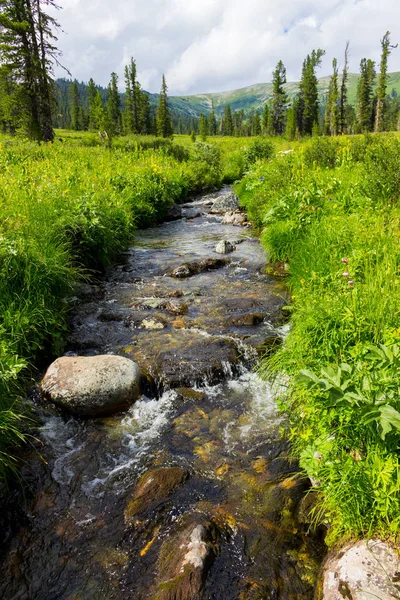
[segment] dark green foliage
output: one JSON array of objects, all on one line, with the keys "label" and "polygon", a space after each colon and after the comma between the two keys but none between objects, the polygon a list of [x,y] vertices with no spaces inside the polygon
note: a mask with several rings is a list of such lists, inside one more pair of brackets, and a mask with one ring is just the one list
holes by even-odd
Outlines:
[{"label": "dark green foliage", "polygon": [[349,41],[346,41],[345,54],[340,91],[339,123],[339,131],[342,135],[346,132],[348,119],[347,118],[348,114],[347,109],[347,93],[348,71],[348,63],[349,45]]},{"label": "dark green foliage", "polygon": [[299,118],[299,129],[302,134],[311,136],[313,125],[319,121],[318,90],[317,85],[318,81],[315,72],[317,67],[320,65],[322,56],[326,53],[323,49],[312,50],[312,54],[307,56],[303,63],[301,80],[300,83],[298,114]]},{"label": "dark green foliage", "polygon": [[275,149],[273,144],[270,140],[259,138],[251,142],[247,148],[244,153],[244,159],[245,167],[248,168],[254,163],[258,160],[267,160],[271,158],[275,153]]},{"label": "dark green foliage", "polygon": [[325,113],[324,134],[334,136],[338,135],[339,129],[339,120],[340,116],[339,111],[339,101],[338,78],[337,60],[335,58],[332,63],[333,69],[333,74],[330,81],[327,101]]},{"label": "dark green foliage", "polygon": [[105,115],[105,126],[108,136],[112,137],[121,133],[122,129],[121,101],[118,89],[118,78],[114,71],[111,75],[111,80],[107,89],[107,97]]},{"label": "dark green foliage", "polygon": [[336,140],[332,140],[321,137],[317,137],[308,143],[307,144],[304,150],[304,162],[307,167],[312,168],[316,166],[332,168],[335,166],[338,158],[337,153],[339,145]]},{"label": "dark green foliage", "polygon": [[69,103],[70,121],[70,125],[71,129],[75,130],[79,130],[83,129],[83,112],[82,105],[78,89],[76,82],[73,82],[70,87],[69,92]]},{"label": "dark green foliage", "polygon": [[211,111],[208,117],[208,128],[209,134],[214,137],[217,133],[217,124],[214,109],[214,104],[212,100],[212,106]]},{"label": "dark green foliage", "polygon": [[272,129],[275,135],[282,135],[285,128],[285,112],[288,99],[287,100],[287,95],[283,87],[286,82],[286,69],[284,66],[282,61],[279,61],[273,74],[272,87],[271,115],[270,116]]},{"label": "dark green foliage", "polygon": [[203,114],[200,115],[199,126],[199,131],[202,141],[206,141],[207,136],[208,132],[208,122],[206,118]]},{"label": "dark green foliage", "polygon": [[169,111],[167,96],[167,87],[164,74],[162,77],[162,85],[159,98],[159,104],[156,117],[157,125],[157,135],[164,138],[171,137],[173,133],[171,119]]},{"label": "dark green foliage", "polygon": [[390,46],[390,33],[388,30],[381,41],[382,53],[381,57],[380,70],[378,81],[376,110],[375,121],[375,127],[374,125],[375,132],[380,132],[385,130],[385,115],[388,111],[388,103],[386,100],[386,93],[388,76],[387,69],[388,58],[390,54],[392,46]]},{"label": "dark green foliage", "polygon": [[360,76],[357,88],[357,105],[356,109],[357,115],[357,127],[359,132],[371,131],[373,127],[373,112],[374,108],[373,103],[373,84],[375,77],[375,63],[370,59],[362,58],[360,64]]},{"label": "dark green foliage", "polygon": [[1,50],[0,63],[2,67],[0,74],[11,88],[14,94],[14,100],[18,101],[18,112],[21,119],[16,120],[15,127],[23,126],[29,136],[36,140],[52,141],[54,137],[52,117],[53,101],[52,81],[50,76],[52,65],[52,60],[59,54],[54,44],[55,37],[54,31],[59,27],[57,21],[43,10],[42,4],[49,7],[56,8],[56,3],[52,0],[0,0],[0,42]]},{"label": "dark green foliage", "polygon": [[223,126],[223,134],[227,136],[232,136],[233,134],[233,124],[232,113],[230,105],[226,105],[224,109]]}]

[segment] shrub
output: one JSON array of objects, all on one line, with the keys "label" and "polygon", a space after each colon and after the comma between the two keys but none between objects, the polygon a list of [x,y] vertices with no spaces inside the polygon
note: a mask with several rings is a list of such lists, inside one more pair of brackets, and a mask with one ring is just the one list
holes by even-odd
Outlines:
[{"label": "shrub", "polygon": [[248,147],[244,153],[244,160],[245,168],[248,169],[252,165],[258,160],[267,160],[273,157],[275,150],[274,143],[270,140],[262,138],[258,138],[250,143]]}]

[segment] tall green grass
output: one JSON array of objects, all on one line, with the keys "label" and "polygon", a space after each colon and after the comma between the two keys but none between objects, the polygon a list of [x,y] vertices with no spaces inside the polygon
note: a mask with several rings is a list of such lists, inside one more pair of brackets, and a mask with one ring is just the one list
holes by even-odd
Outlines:
[{"label": "tall green grass", "polygon": [[261,372],[267,376],[283,372],[290,377],[289,391],[281,403],[289,412],[291,423],[290,434],[296,454],[320,492],[320,504],[314,515],[331,523],[328,541],[333,542],[342,536],[368,534],[397,535],[400,530],[400,473],[399,469],[400,427],[400,375],[397,354],[400,343],[400,178],[400,141],[396,135],[311,140],[291,154],[256,164],[239,185],[238,192],[253,221],[262,231],[262,240],[272,261],[289,262],[288,286],[291,294],[291,330],[285,343],[273,357],[262,362]]},{"label": "tall green grass", "polygon": [[[20,139],[0,138],[0,479],[17,465],[10,447],[24,438],[24,427],[28,425],[25,406],[20,399],[23,394],[22,376],[32,364],[49,359],[61,351],[66,330],[66,316],[69,308],[68,297],[72,296],[77,283],[97,272],[103,272],[134,239],[135,230],[162,221],[172,203],[183,201],[188,194],[219,187],[224,177],[224,165],[231,150],[221,151],[221,144],[183,144],[145,136],[114,139],[110,147],[105,147],[96,135],[60,131],[53,145],[38,145]],[[241,172],[230,169],[232,177],[240,176]],[[237,143],[231,149],[237,151]]]}]

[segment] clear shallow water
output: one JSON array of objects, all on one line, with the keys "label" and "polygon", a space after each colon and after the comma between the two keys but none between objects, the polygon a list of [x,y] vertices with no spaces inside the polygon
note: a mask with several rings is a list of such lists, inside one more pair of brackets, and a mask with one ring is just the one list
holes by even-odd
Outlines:
[{"label": "clear shallow water", "polygon": [[[215,600],[281,598],[303,599],[313,597],[313,580],[322,556],[322,542],[297,521],[298,507],[306,487],[304,479],[294,477],[298,466],[289,460],[287,444],[279,437],[283,421],[276,407],[276,396],[282,391],[261,380],[253,371],[257,361],[257,349],[263,340],[286,335],[288,326],[283,323],[281,308],[287,300],[283,287],[265,276],[265,255],[250,229],[221,225],[221,218],[209,215],[205,214],[192,220],[184,219],[140,232],[124,264],[114,269],[98,290],[75,308],[69,353],[87,354],[113,352],[146,359],[151,368],[166,347],[175,356],[188,346],[193,348],[193,360],[197,359],[198,343],[221,339],[235,345],[239,358],[235,365],[223,360],[218,383],[205,374],[190,382],[191,391],[170,389],[166,383],[156,379],[146,392],[127,412],[104,419],[81,421],[40,404],[36,409],[41,421],[35,450],[27,450],[22,475],[25,482],[25,499],[18,489],[11,492],[2,510],[4,542],[2,546],[0,592],[5,600],[153,599],[163,545],[173,538],[183,519],[190,517],[195,523],[207,519],[219,524],[223,515],[219,551],[207,574],[202,598]],[[178,466],[189,472],[188,480],[136,525],[127,523],[124,514],[141,475],[152,467]],[[223,268],[204,272],[182,281],[170,277],[170,271],[183,263],[216,257],[214,246],[221,238],[237,242],[237,248]],[[166,313],[164,299],[177,291],[188,312],[179,316]],[[150,316],[164,319],[165,328],[154,332],[142,330],[141,319]],[[257,314],[251,325],[242,316]],[[183,368],[177,359],[176,370]]]}]

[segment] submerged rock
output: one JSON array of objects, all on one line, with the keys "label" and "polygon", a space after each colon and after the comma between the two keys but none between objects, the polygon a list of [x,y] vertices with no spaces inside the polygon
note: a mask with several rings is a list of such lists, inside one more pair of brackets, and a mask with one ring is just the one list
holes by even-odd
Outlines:
[{"label": "submerged rock", "polygon": [[176,204],[172,204],[168,209],[165,219],[165,221],[171,221],[178,220],[182,218],[182,207]]},{"label": "submerged rock", "polygon": [[166,500],[171,495],[173,491],[184,483],[189,476],[189,472],[179,467],[166,467],[164,468],[156,468],[148,470],[140,479],[135,491],[132,499],[129,501],[124,514],[126,524],[130,525],[135,516],[148,510],[156,508],[158,504]]},{"label": "submerged rock", "polygon": [[343,598],[354,600],[363,600],[369,598],[378,598],[382,600],[388,600],[399,597],[399,583],[400,561],[394,550],[386,543],[379,540],[363,540],[347,545],[339,551],[328,557],[323,569],[322,590],[321,600],[335,600]]},{"label": "submerged rock", "polygon": [[239,208],[239,199],[233,192],[229,192],[225,194],[218,197],[213,204],[210,210],[210,214],[222,214],[228,211],[233,211]]},{"label": "submerged rock", "polygon": [[153,597],[157,600],[202,600],[204,588],[208,572],[218,551],[219,545],[219,533],[215,525],[209,522],[193,523],[164,543],[160,553],[159,562],[159,582],[157,591]]},{"label": "submerged rock", "polygon": [[166,323],[155,317],[149,317],[144,319],[141,323],[141,327],[142,327],[148,330],[160,330],[165,328],[166,327]]},{"label": "submerged rock", "polygon": [[227,259],[217,258],[208,258],[195,262],[185,263],[176,268],[172,271],[171,276],[175,278],[184,278],[192,276],[200,273],[205,271],[212,270],[224,267],[228,261]]},{"label": "submerged rock", "polygon": [[227,254],[232,252],[236,249],[234,245],[230,242],[226,240],[222,240],[216,245],[215,252],[221,254]]},{"label": "submerged rock", "polygon": [[176,300],[172,300],[167,303],[165,308],[170,314],[175,315],[184,315],[188,313],[188,307],[186,303],[180,302]]},{"label": "submerged rock", "polygon": [[94,417],[113,413],[127,408],[140,396],[140,369],[134,361],[124,357],[108,355],[100,355],[89,357],[62,357],[53,362],[48,369],[42,382],[42,392],[53,403],[76,415],[84,417]]},{"label": "submerged rock", "polygon": [[166,388],[192,387],[196,383],[217,383],[231,375],[235,366],[239,361],[239,353],[235,343],[231,339],[214,336],[204,336],[195,331],[176,329],[167,336],[164,332],[155,332],[150,335],[141,336],[132,356],[140,366],[144,377],[149,381],[154,380]]}]

